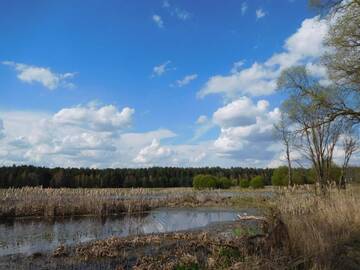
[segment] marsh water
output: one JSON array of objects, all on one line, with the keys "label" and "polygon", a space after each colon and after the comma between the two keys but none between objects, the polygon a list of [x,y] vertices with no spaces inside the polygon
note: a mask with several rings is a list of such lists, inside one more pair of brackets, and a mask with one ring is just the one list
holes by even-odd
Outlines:
[{"label": "marsh water", "polygon": [[190,209],[175,209],[162,208],[138,215],[129,215],[109,217],[105,219],[94,217],[75,217],[52,221],[48,221],[33,219],[17,219],[0,222],[0,256],[15,254],[25,254],[29,255],[38,252],[44,252],[53,250],[61,244],[70,244],[81,243],[97,239],[104,239],[113,236],[118,236],[122,237],[136,235],[190,230],[207,226],[214,223],[232,221],[238,220],[238,215],[254,214],[256,209],[236,210],[208,209],[204,208]]}]

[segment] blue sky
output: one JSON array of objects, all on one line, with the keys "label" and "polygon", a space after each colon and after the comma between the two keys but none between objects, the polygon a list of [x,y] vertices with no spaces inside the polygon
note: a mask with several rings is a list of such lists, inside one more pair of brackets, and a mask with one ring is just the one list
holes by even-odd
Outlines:
[{"label": "blue sky", "polygon": [[[5,1],[0,4],[0,164],[26,163],[49,166],[129,167],[160,166],[271,166],[281,162],[281,148],[271,137],[271,127],[278,117],[278,108],[282,97],[274,91],[276,78],[281,70],[293,64],[305,64],[319,76],[324,76],[317,60],[323,50],[322,40],[327,30],[325,24],[308,6],[306,0],[204,1],[177,0],[162,1]],[[257,147],[253,140],[262,140]]]}]

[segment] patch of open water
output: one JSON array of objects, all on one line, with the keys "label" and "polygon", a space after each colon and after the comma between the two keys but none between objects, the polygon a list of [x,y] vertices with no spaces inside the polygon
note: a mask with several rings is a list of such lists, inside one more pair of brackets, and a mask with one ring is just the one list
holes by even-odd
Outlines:
[{"label": "patch of open water", "polygon": [[180,209],[160,208],[149,212],[135,215],[126,215],[103,218],[95,217],[74,217],[54,220],[53,222],[36,219],[16,219],[0,222],[0,256],[15,254],[32,254],[36,252],[44,252],[53,250],[62,243],[67,245],[108,238],[112,236],[122,237],[147,234],[170,232],[189,230],[205,227],[213,223],[233,221],[237,220],[239,215],[256,214],[257,209],[250,209],[242,210],[201,208],[189,209],[178,208]]}]

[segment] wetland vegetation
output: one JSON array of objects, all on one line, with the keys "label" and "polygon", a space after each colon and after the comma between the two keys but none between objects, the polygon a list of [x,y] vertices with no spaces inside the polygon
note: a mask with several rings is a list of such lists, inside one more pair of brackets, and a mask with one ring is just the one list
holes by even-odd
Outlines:
[{"label": "wetland vegetation", "polygon": [[[276,54],[263,64],[254,63],[253,68],[262,68],[261,73],[271,73],[260,80],[285,94],[281,106],[269,114],[279,114],[273,130],[278,141],[282,143],[286,165],[274,169],[244,168],[191,168],[161,167],[129,169],[51,168],[29,166],[5,166],[0,168],[0,269],[165,269],[174,270],[217,269],[290,269],[303,270],[360,269],[360,202],[359,167],[350,167],[350,158],[359,150],[360,98],[360,0],[355,0],[309,1],[324,13],[326,18],[317,17],[316,22],[325,24],[327,35],[319,62],[304,63],[305,59],[314,57],[303,42],[294,42],[294,35],[286,41],[285,52]],[[238,144],[225,136],[229,130],[242,135],[235,138],[242,139],[243,130],[250,133],[256,129],[261,116],[255,116],[255,125],[233,126],[232,120],[221,126],[221,144],[226,145],[227,154],[241,150],[250,143],[257,143],[257,138]],[[142,155],[152,149],[168,158],[173,149],[163,148],[155,139],[151,145],[142,149],[134,160],[142,162],[148,160]],[[229,76],[236,81],[241,79],[239,67],[244,63],[240,61]],[[255,111],[265,111],[268,104],[265,100],[259,100]],[[27,65],[6,61],[5,65],[13,65],[21,71]],[[19,138],[12,145],[30,147]],[[164,26],[160,16],[153,15],[160,28]],[[256,11],[257,19],[264,18],[265,14],[261,9]],[[95,130],[105,125],[101,116],[100,126],[89,125]],[[202,114],[201,123],[207,123],[208,118]],[[165,72],[168,61],[160,70],[160,75]],[[77,140],[68,139],[76,149]],[[69,72],[59,77],[73,77]],[[242,122],[251,122],[246,115]],[[49,147],[38,147],[44,152]],[[262,132],[260,138],[268,140]],[[52,149],[51,155],[58,153]]]}]

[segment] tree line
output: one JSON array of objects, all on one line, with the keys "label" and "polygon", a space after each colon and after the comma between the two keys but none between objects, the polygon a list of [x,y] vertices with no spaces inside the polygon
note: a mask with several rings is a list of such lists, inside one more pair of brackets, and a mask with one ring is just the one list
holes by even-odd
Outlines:
[{"label": "tree line", "polygon": [[29,186],[31,187],[40,186],[47,188],[59,188],[63,187],[72,188],[121,188],[142,187],[146,188],[167,187],[191,187],[194,176],[201,174],[210,175],[217,177],[224,177],[232,180],[235,184],[239,184],[240,179],[251,179],[255,176],[262,176],[265,184],[271,184],[271,178],[273,169],[245,168],[236,167],[230,168],[211,167],[195,168],[162,167],[142,168],[91,169],[89,168],[52,168],[29,166],[14,166],[7,167],[0,167],[0,188],[8,188],[12,187],[17,188]]}]

